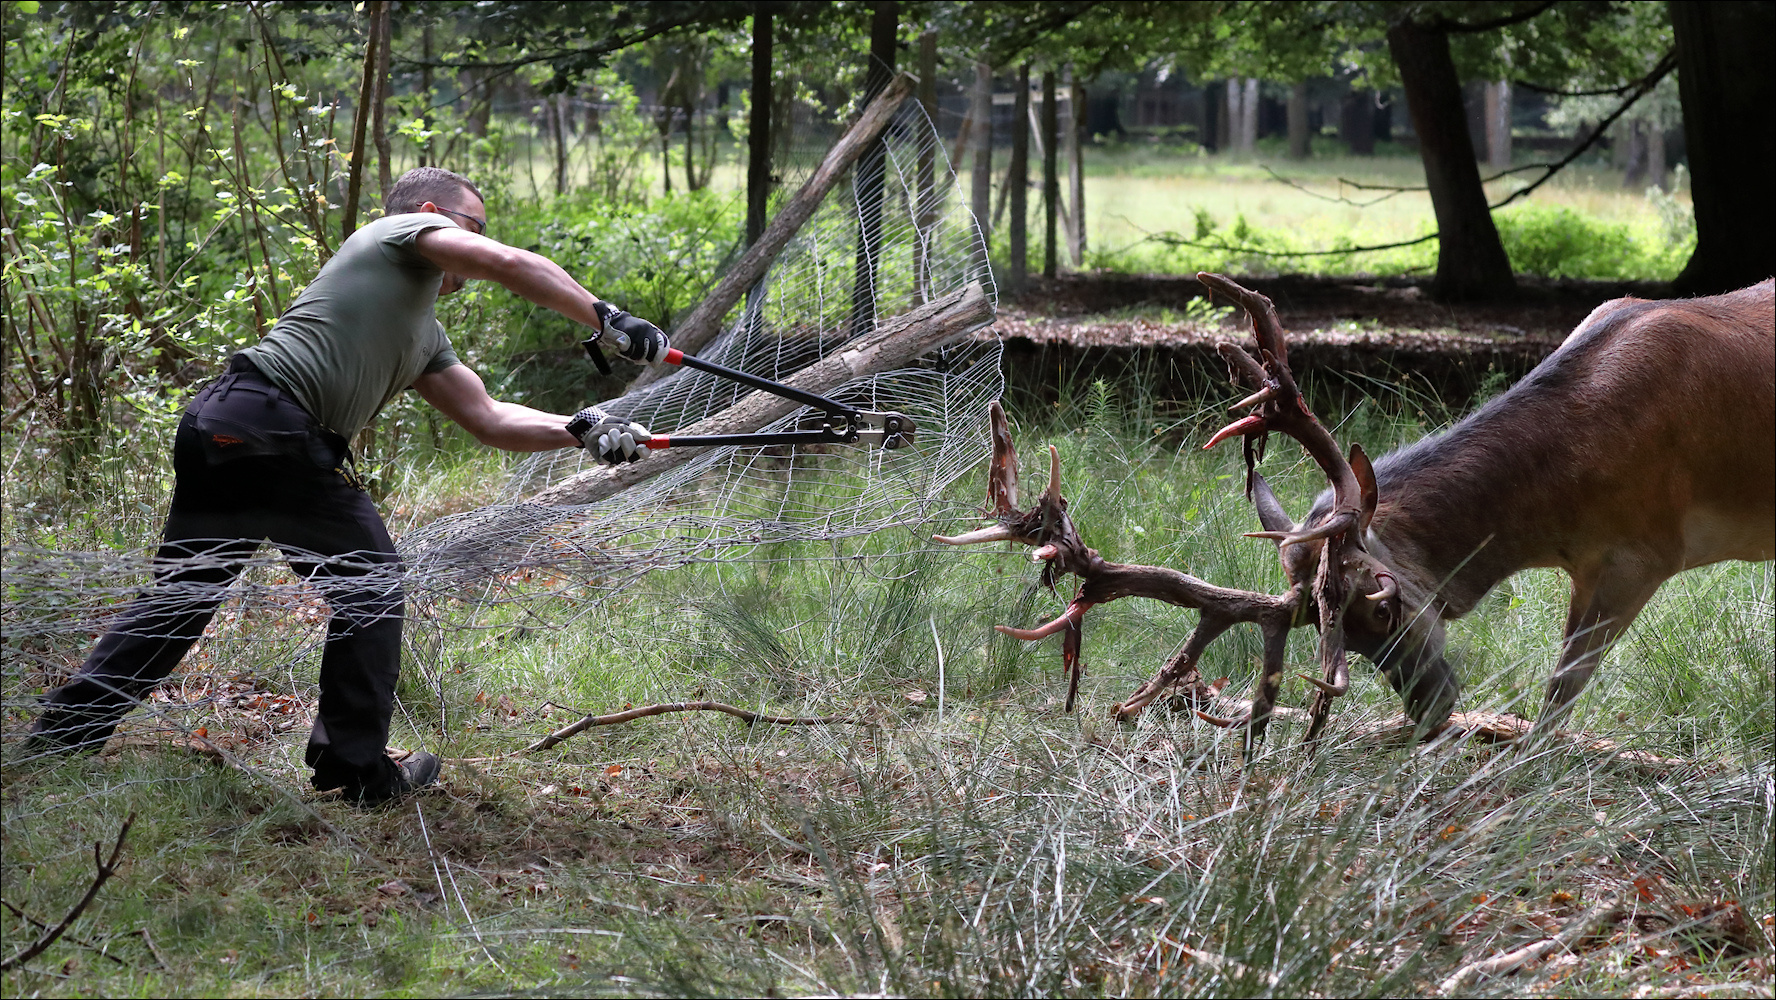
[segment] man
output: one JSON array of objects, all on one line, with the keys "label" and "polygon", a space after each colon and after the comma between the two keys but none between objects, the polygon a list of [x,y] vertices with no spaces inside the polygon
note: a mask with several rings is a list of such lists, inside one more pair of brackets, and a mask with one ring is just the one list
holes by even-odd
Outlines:
[{"label": "man", "polygon": [[224,376],[201,392],[185,411],[174,441],[175,486],[152,588],[135,599],[68,684],[51,693],[26,745],[34,752],[67,752],[100,747],[129,708],[170,673],[201,633],[247,558],[266,539],[279,547],[295,570],[327,596],[331,615],[320,671],[320,697],[306,755],[316,789],[335,789],[360,802],[381,802],[437,780],[439,759],[418,751],[394,761],[385,751],[398,671],[404,602],[398,556],[376,508],[352,472],[348,443],[396,394],[409,387],[488,446],[521,452],[583,446],[610,463],[639,459],[648,431],[589,408],[573,419],[490,398],[480,378],[459,361],[433,311],[436,300],[476,278],[497,281],[518,295],[582,323],[634,361],[658,362],[668,350],[667,338],[655,326],[600,301],[547,258],[488,239],[482,197],[468,179],[427,166],[403,174],[388,196],[387,215],[354,233],[258,344],[233,357]]}]

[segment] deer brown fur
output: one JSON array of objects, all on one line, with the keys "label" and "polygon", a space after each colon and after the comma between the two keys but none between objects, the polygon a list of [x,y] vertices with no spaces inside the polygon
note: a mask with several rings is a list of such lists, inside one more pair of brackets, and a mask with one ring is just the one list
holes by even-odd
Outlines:
[{"label": "deer brown fur", "polygon": [[[1396,685],[1452,683],[1443,655],[1443,620],[1461,617],[1502,580],[1527,567],[1560,567],[1572,577],[1572,595],[1561,652],[1545,693],[1544,724],[1563,712],[1582,690],[1606,648],[1622,633],[1665,580],[1686,569],[1728,559],[1759,561],[1776,557],[1776,339],[1771,280],[1728,295],[1685,300],[1616,299],[1597,308],[1554,353],[1519,383],[1449,430],[1382,457],[1373,467],[1380,502],[1365,538],[1368,550],[1396,573],[1401,589],[1399,608],[1353,607],[1346,620],[1347,644],[1376,662]],[[1285,554],[1292,574],[1305,571],[1308,552]],[[1328,490],[1305,523],[1314,524],[1333,504]],[[1437,698],[1424,707],[1446,712]]]}]

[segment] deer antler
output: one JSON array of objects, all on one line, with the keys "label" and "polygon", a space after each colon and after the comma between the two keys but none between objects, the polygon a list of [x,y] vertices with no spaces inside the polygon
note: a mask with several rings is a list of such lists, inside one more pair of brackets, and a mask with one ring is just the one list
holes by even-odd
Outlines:
[{"label": "deer antler", "polygon": [[1043,582],[1052,588],[1064,574],[1078,575],[1082,584],[1062,615],[1032,630],[996,626],[1000,632],[1027,641],[1064,632],[1063,661],[1070,677],[1066,709],[1071,711],[1083,665],[1080,657],[1083,617],[1093,606],[1133,595],[1200,610],[1203,618],[1181,652],[1156,676],[1111,711],[1119,719],[1132,718],[1174,683],[1185,683],[1195,703],[1206,706],[1215,693],[1195,670],[1200,655],[1215,638],[1240,621],[1257,623],[1265,635],[1264,681],[1251,713],[1240,724],[1250,723],[1255,734],[1261,734],[1280,686],[1286,636],[1295,616],[1296,595],[1275,596],[1218,587],[1184,573],[1162,567],[1111,563],[1083,543],[1066,511],[1066,501],[1061,495],[1059,452],[1051,446],[1049,485],[1033,508],[1023,512],[1000,500],[1015,502],[1016,458],[1002,408],[996,401],[989,405],[994,451],[988,470],[988,518],[995,524],[957,536],[934,536],[935,541],[957,545],[1009,539],[1036,547],[1031,558],[1044,564]]},{"label": "deer antler", "polygon": [[[1384,600],[1397,592],[1397,582],[1381,563],[1365,551],[1363,537],[1378,504],[1373,469],[1360,446],[1353,445],[1347,461],[1336,442],[1307,406],[1288,366],[1286,340],[1271,300],[1220,275],[1203,272],[1196,275],[1203,284],[1238,303],[1250,318],[1262,363],[1234,345],[1224,344],[1217,349],[1228,363],[1234,380],[1255,391],[1235,405],[1235,409],[1254,407],[1255,411],[1214,434],[1205,449],[1237,434],[1244,436],[1249,489],[1267,530],[1251,535],[1273,539],[1281,550],[1309,542],[1324,541],[1312,586],[1313,604],[1319,613],[1321,679],[1301,675],[1319,690],[1310,711],[1309,743],[1318,737],[1333,699],[1346,693],[1350,682],[1342,621],[1348,597],[1343,568],[1348,561],[1368,565],[1382,587],[1368,599]],[[1287,520],[1254,467],[1272,429],[1298,440],[1330,480],[1335,498],[1331,509],[1316,524],[1282,527]],[[1268,505],[1276,516],[1265,516]]]},{"label": "deer antler", "polygon": [[[1205,449],[1236,435],[1242,437],[1247,468],[1246,490],[1265,529],[1249,535],[1275,540],[1286,566],[1304,570],[1309,555],[1291,555],[1291,547],[1321,542],[1311,580],[1301,571],[1290,571],[1292,589],[1280,596],[1221,588],[1174,570],[1153,566],[1110,563],[1082,542],[1069,517],[1060,490],[1059,454],[1051,445],[1048,489],[1029,512],[1016,509],[1017,461],[1001,407],[991,403],[993,455],[988,474],[988,527],[954,537],[934,536],[934,540],[956,545],[1009,539],[1037,547],[1032,558],[1044,564],[1043,582],[1052,588],[1060,576],[1072,572],[1082,583],[1062,616],[1031,630],[997,626],[999,632],[1028,641],[1064,632],[1063,659],[1071,675],[1066,709],[1071,710],[1082,666],[1079,658],[1084,614],[1094,606],[1131,595],[1198,609],[1202,617],[1182,649],[1159,673],[1111,711],[1117,719],[1131,719],[1174,683],[1186,683],[1200,710],[1215,694],[1196,670],[1201,655],[1218,636],[1240,622],[1257,623],[1265,639],[1261,674],[1250,712],[1237,719],[1220,719],[1198,710],[1201,719],[1226,727],[1246,727],[1254,740],[1262,735],[1279,692],[1288,630],[1314,619],[1319,627],[1321,677],[1302,676],[1317,688],[1307,742],[1317,739],[1333,700],[1349,690],[1349,668],[1342,621],[1348,596],[1345,565],[1364,564],[1381,584],[1370,600],[1384,600],[1398,592],[1398,584],[1385,566],[1363,549],[1363,537],[1378,504],[1373,471],[1361,447],[1352,447],[1348,460],[1306,404],[1288,366],[1286,341],[1271,300],[1218,274],[1199,273],[1199,281],[1239,303],[1251,319],[1260,358],[1228,343],[1218,347],[1235,382],[1252,391],[1234,407],[1253,411],[1214,434]],[[1330,510],[1310,524],[1298,525],[1288,517],[1257,467],[1271,430],[1298,440],[1331,481],[1335,499]]]}]

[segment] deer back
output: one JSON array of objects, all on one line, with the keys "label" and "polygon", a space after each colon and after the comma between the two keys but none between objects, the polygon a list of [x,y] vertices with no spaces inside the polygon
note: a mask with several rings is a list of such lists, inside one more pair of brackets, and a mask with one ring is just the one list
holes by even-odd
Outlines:
[{"label": "deer back", "polygon": [[[1771,281],[1727,295],[1676,301],[1613,300],[1598,307],[1553,354],[1517,385],[1447,431],[1387,455],[1374,464],[1380,501],[1370,530],[1383,561],[1398,567],[1413,590],[1434,591],[1441,617],[1461,616],[1504,577],[1527,567],[1579,568],[1602,551],[1636,545],[1678,570],[1725,559],[1765,560],[1776,554],[1776,340]],[[1316,513],[1331,503],[1328,495],[1315,504]]]}]

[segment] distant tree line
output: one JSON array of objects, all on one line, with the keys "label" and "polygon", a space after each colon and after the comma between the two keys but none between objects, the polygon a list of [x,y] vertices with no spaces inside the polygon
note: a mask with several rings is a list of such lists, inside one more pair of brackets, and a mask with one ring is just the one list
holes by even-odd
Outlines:
[{"label": "distant tree line", "polygon": [[[1117,2],[690,0],[472,0],[230,3],[162,0],[3,1],[0,16],[6,44],[0,142],[5,273],[0,283],[2,427],[41,418],[75,443],[101,426],[109,399],[151,418],[195,365],[263,332],[349,232],[372,214],[398,169],[429,162],[464,171],[506,200],[583,193],[614,205],[709,186],[722,154],[745,160],[747,218],[736,242],[755,238],[802,145],[823,140],[898,69],[920,76],[919,99],[947,139],[984,230],[1008,216],[1008,282],[1019,284],[1033,245],[1046,272],[1086,249],[1081,148],[1119,124],[1129,81],[1186,80],[1191,112],[1127,109],[1131,116],[1191,121],[1191,140],[1218,150],[1250,149],[1260,131],[1280,129],[1292,156],[1308,155],[1315,133],[1335,133],[1357,155],[1410,129],[1439,226],[1434,294],[1453,300],[1509,294],[1514,284],[1483,183],[1488,175],[1520,178],[1519,198],[1582,151],[1547,149],[1544,164],[1510,158],[1511,107],[1554,100],[1573,112],[1572,132],[1612,138],[1627,167],[1659,180],[1679,144],[1690,168],[1698,245],[1675,287],[1701,293],[1753,283],[1776,270],[1776,219],[1769,180],[1776,169],[1776,133],[1767,128],[1776,4],[1577,2]],[[881,158],[865,156],[857,168],[867,246]]]}]

